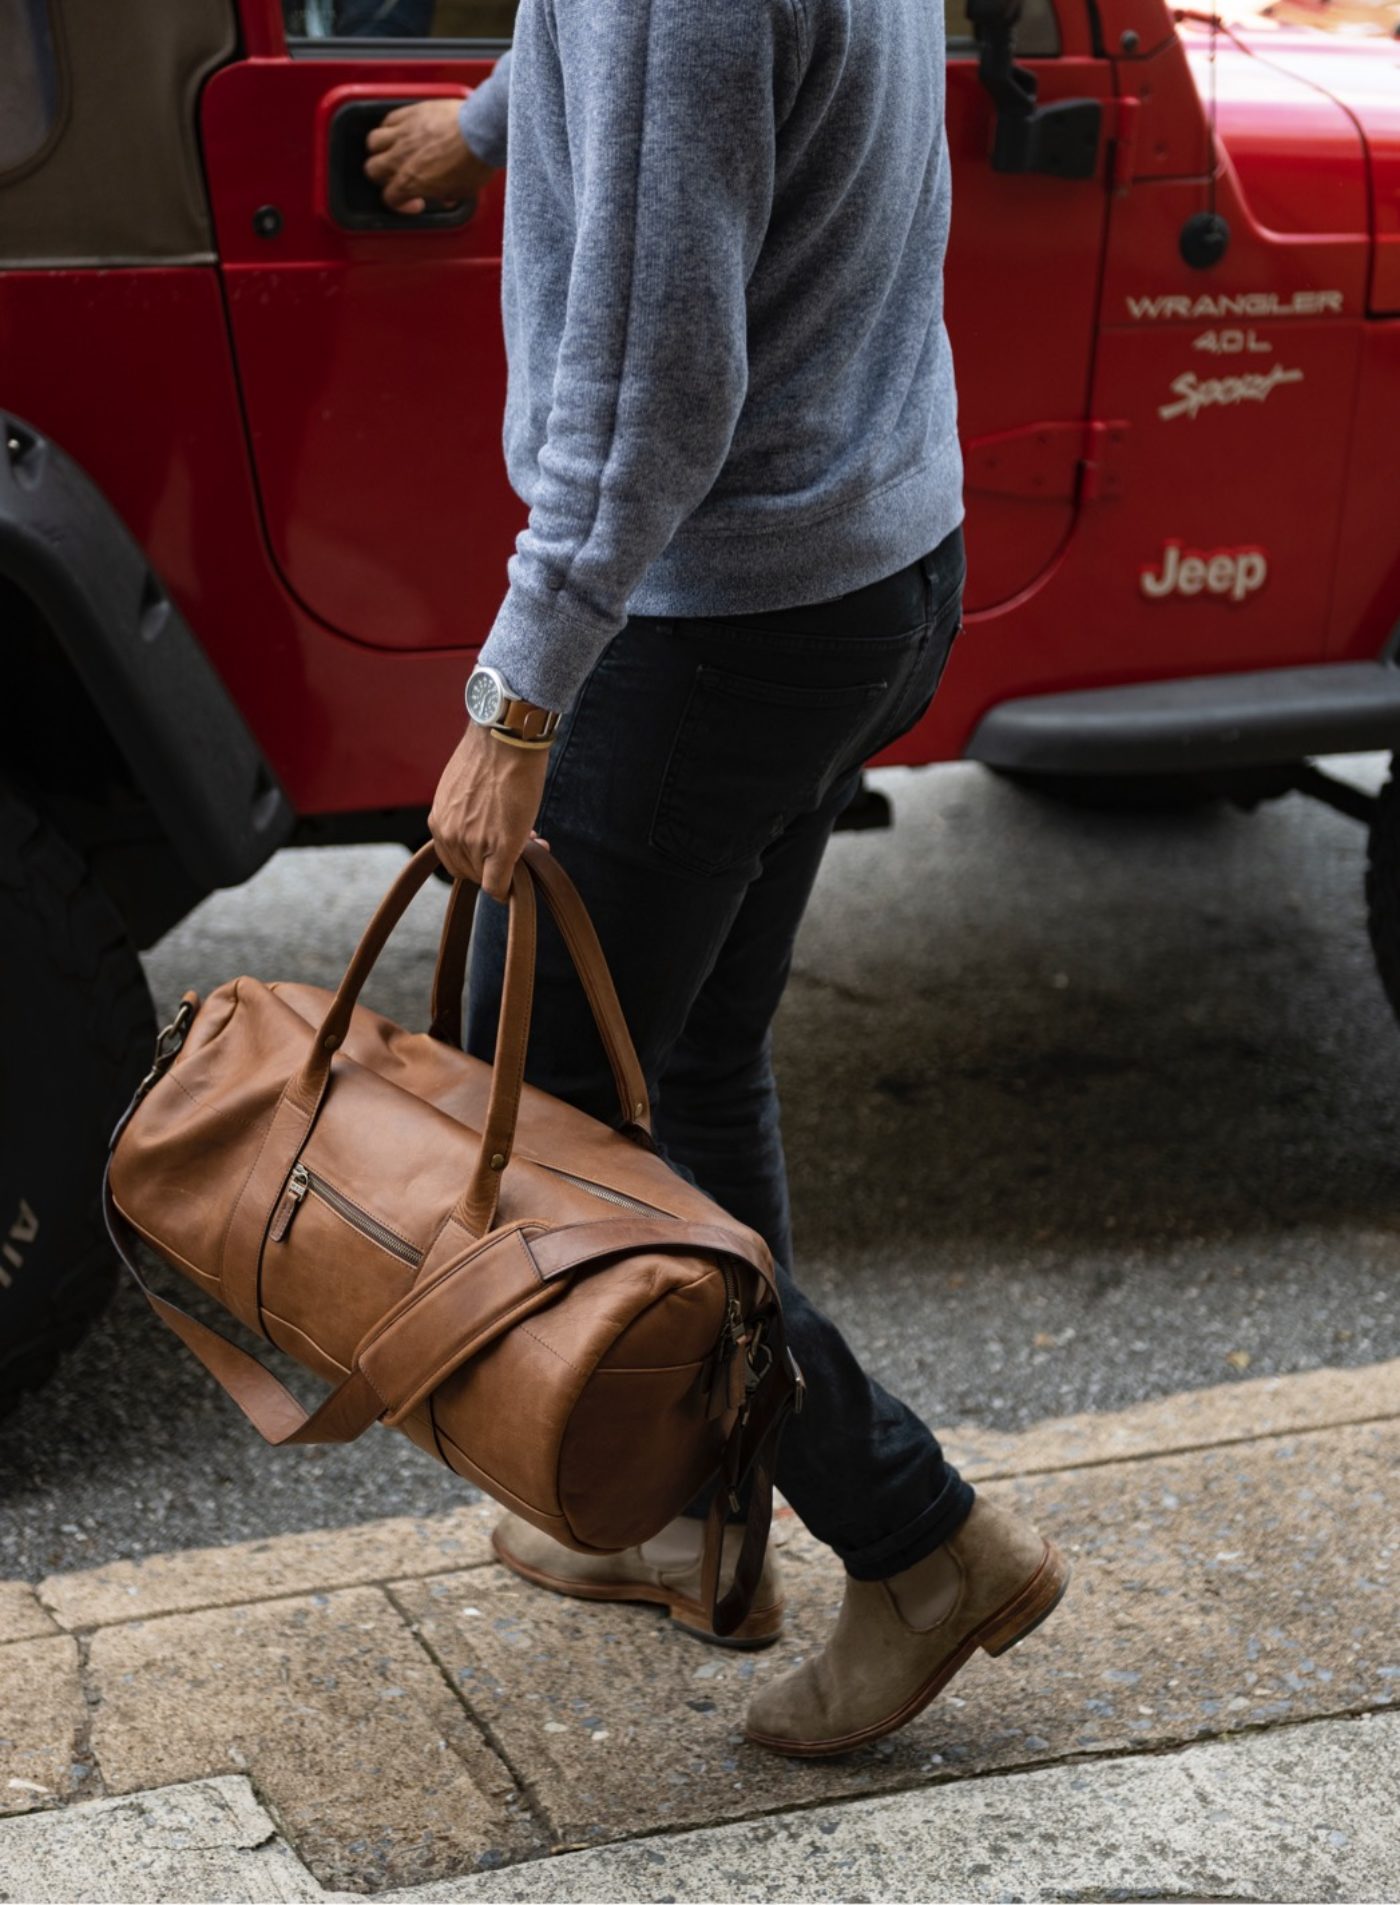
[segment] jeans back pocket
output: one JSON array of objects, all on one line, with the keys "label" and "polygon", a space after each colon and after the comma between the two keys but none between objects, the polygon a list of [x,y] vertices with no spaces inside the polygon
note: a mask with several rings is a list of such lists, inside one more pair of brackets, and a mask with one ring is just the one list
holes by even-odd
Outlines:
[{"label": "jeans back pocket", "polygon": [[711,875],[755,864],[764,850],[799,814],[816,809],[839,776],[860,764],[889,688],[887,681],[813,685],[755,679],[703,664],[698,668],[673,744],[653,814],[649,840],[655,850],[693,871]]}]

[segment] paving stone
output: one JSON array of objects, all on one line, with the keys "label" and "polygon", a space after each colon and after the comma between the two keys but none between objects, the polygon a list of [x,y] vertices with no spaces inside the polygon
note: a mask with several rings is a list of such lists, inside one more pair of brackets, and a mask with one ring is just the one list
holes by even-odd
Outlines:
[{"label": "paving stone", "polygon": [[40,1604],[32,1587],[21,1580],[0,1582],[0,1645],[15,1641],[51,1635],[58,1631],[53,1621]]},{"label": "paving stone", "polygon": [[391,1518],[346,1528],[279,1536],[253,1542],[170,1553],[50,1577],[40,1585],[39,1594],[62,1626],[77,1630],[158,1615],[445,1571],[484,1563],[490,1559],[489,1532],[499,1511],[485,1503],[474,1503],[434,1518]]},{"label": "paving stone", "polygon": [[14,1642],[0,1649],[0,1814],[27,1812],[90,1791],[91,1769],[83,1746],[88,1714],[80,1683],[78,1646],[71,1636],[55,1635],[50,1638]]},{"label": "paving stone", "polygon": [[106,1799],[0,1823],[0,1899],[24,1900],[27,1905],[109,1905],[110,1900],[139,1898],[146,1905],[177,1901],[183,1905],[263,1905],[324,1899],[325,1893],[285,1843],[245,1777],[226,1777],[133,1796]]},{"label": "paving stone", "polygon": [[92,1749],[110,1792],[131,1792],[221,1773],[246,1773],[274,1811],[294,1849],[324,1883],[359,1891],[415,1882],[521,1854],[538,1840],[508,1773],[482,1741],[432,1664],[379,1589],[358,1589],[179,1615],[99,1631],[90,1642],[89,1685],[97,1704],[92,1723]]},{"label": "paving stone", "polygon": [[1200,1745],[1169,1757],[1075,1765],[973,1781],[580,1853],[386,1898],[380,1905],[428,1905],[433,1901],[707,1901],[1029,1901],[1104,1900],[1400,1901],[1400,1718],[1378,1716],[1327,1722]]},{"label": "paving stone", "polygon": [[1325,1369],[1227,1384],[1155,1399],[1115,1413],[1078,1415],[1046,1421],[1020,1434],[1003,1434],[973,1425],[939,1432],[955,1463],[974,1481],[1171,1453],[1271,1436],[1400,1416],[1400,1359],[1364,1368]]},{"label": "paving stone", "polygon": [[551,1597],[495,1569],[395,1586],[393,1594],[535,1796],[562,1841],[581,1843],[904,1786],[953,1773],[981,1773],[1089,1752],[1140,1750],[1240,1728],[1391,1704],[1400,1699],[1400,1425],[1372,1425],[998,1484],[987,1492],[1030,1513],[1076,1560],[1076,1582],[1057,1616],[1001,1662],[978,1655],[929,1711],[901,1733],[833,1763],[788,1762],[744,1744],[740,1726],[750,1690],[808,1653],[828,1633],[842,1591],[839,1567],[803,1535],[788,1543],[789,1629],[783,1645],[762,1655],[735,1655],[685,1639],[655,1610],[598,1606]]}]

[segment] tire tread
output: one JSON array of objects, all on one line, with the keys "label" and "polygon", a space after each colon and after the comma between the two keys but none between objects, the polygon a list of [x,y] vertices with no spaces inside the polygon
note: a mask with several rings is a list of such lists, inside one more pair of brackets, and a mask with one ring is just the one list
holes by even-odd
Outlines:
[{"label": "tire tread", "polygon": [[[82,1008],[77,1035],[81,1050],[92,1055],[91,1111],[94,1128],[99,1111],[115,1120],[124,1097],[149,1057],[155,1017],[144,973],[116,909],[92,876],[82,856],[32,808],[0,786],[0,889],[36,922],[44,961],[65,982]],[[95,1186],[81,1244],[47,1289],[42,1315],[23,1320],[18,1340],[13,1326],[0,1331],[7,1347],[0,1359],[0,1418],[49,1378],[61,1357],[77,1344],[108,1301],[115,1284],[115,1265],[102,1227]],[[81,1137],[101,1142],[97,1128]],[[6,1293],[0,1290],[0,1317]]]}]

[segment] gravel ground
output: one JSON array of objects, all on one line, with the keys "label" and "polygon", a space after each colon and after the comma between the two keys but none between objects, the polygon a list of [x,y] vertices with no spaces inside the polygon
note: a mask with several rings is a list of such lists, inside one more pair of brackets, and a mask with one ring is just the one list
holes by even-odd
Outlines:
[{"label": "gravel ground", "polygon": [[[1396,1171],[1400,1040],[1372,969],[1363,920],[1364,832],[1353,823],[1295,796],[1248,816],[1223,807],[1170,816],[1097,815],[1064,809],[968,767],[876,776],[895,803],[896,829],[835,840],[806,926],[778,1037],[802,1275],[886,1381],[935,1422],[975,1421],[1005,1427],[1253,1375],[1400,1356],[1400,1187]],[[269,1451],[126,1289],[56,1381],[0,1429],[0,1576],[28,1576],[145,1552],[447,1507],[462,1487],[397,1436],[373,1434],[353,1449]],[[147,959],[158,1004],[242,971],[333,982],[400,853],[375,847],[283,854],[244,888],[210,898]],[[368,996],[381,1010],[421,1023],[441,892],[418,904],[377,971]],[[1346,772],[1374,786],[1385,764],[1368,758]]]}]

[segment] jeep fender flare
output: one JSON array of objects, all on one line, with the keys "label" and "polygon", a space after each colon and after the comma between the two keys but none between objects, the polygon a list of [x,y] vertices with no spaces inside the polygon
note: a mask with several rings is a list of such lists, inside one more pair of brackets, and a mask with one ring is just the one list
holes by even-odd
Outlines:
[{"label": "jeep fender flare", "polygon": [[289,836],[296,816],[235,703],[137,543],[96,485],[72,458],[33,426],[0,411],[0,574],[29,598],[67,656],[181,863],[202,890],[239,883],[250,876]]}]

